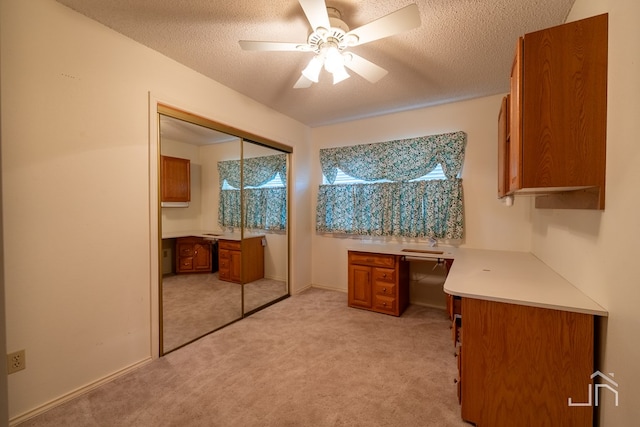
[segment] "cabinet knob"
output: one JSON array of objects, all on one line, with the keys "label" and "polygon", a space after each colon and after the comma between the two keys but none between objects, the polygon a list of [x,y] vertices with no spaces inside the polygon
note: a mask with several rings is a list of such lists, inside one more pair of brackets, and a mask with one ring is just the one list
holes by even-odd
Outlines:
[{"label": "cabinet knob", "polygon": [[387,290],[386,288],[385,288],[383,288],[383,292],[385,292],[386,294]]}]

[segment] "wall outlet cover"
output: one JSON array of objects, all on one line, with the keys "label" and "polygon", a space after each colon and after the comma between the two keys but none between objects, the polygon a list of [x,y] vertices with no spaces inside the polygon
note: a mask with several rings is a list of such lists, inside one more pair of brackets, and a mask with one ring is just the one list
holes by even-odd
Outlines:
[{"label": "wall outlet cover", "polygon": [[25,350],[21,350],[14,352],[7,355],[7,373],[9,374],[25,369],[26,365]]}]

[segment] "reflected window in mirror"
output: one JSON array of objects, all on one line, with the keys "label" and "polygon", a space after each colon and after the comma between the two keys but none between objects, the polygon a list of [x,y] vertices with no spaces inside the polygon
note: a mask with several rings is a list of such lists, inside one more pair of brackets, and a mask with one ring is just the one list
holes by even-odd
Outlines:
[{"label": "reflected window in mirror", "polygon": [[240,207],[241,187],[244,182],[244,228],[249,229],[255,229],[273,231],[282,231],[286,229],[287,209],[287,200],[286,177],[287,161],[286,154],[254,157],[243,160],[243,181],[240,180],[241,161],[224,161],[218,162],[220,189],[218,222],[222,228],[231,228],[240,227],[242,211]]}]

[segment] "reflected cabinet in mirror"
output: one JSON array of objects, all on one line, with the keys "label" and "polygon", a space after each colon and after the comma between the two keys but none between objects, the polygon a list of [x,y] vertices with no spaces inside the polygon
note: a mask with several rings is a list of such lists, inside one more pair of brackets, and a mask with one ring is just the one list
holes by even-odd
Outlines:
[{"label": "reflected cabinet in mirror", "polygon": [[[288,240],[288,193],[287,189],[289,153],[263,144],[246,141],[242,131],[227,128],[209,120],[159,105],[160,165],[159,187],[161,217],[160,226],[161,241],[159,258],[162,271],[160,282],[160,353],[165,354],[288,296],[289,245]],[[165,188],[179,189],[184,193],[187,185],[189,199],[164,198]],[[170,169],[164,168],[165,163],[170,165]]]}]

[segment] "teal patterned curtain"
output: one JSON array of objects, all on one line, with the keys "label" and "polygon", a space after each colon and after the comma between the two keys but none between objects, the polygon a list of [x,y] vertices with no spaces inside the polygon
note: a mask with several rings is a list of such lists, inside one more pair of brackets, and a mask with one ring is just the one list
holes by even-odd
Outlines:
[{"label": "teal patterned curtain", "polygon": [[464,151],[466,143],[466,134],[462,132],[451,133],[377,143],[325,149],[320,150],[320,159],[323,173],[329,183],[333,185],[338,168],[350,176],[367,181],[386,179],[396,182],[405,182],[426,175],[440,163],[448,179],[456,178],[461,171],[464,158]]},{"label": "teal patterned curtain", "polygon": [[[268,230],[284,230],[286,226],[287,205],[286,176],[286,154],[266,156],[245,159],[243,168],[245,189],[244,193],[245,209],[244,224],[245,228]],[[223,227],[240,227],[241,223],[240,160],[218,162],[220,189],[220,198],[218,216],[218,223]],[[249,187],[259,187],[273,179],[278,173],[285,187],[267,188],[246,188]],[[236,189],[222,189],[223,180]]]},{"label": "teal patterned curtain", "polygon": [[[283,183],[286,185],[286,154],[279,154],[277,155],[249,158],[243,160],[244,183],[245,186],[258,187],[271,180],[279,173]],[[241,188],[240,164],[240,160],[231,160],[227,161],[222,161],[218,162],[218,167],[219,175],[221,180],[226,179],[229,185],[235,188]]]},{"label": "teal patterned curtain", "polygon": [[[464,131],[447,134],[370,144],[319,150],[322,168],[328,182],[334,182],[338,168],[356,178],[369,181],[384,179],[395,181],[390,183],[351,184],[343,185],[321,185],[319,189],[316,218],[316,230],[321,232],[379,236],[397,236],[419,238],[459,239],[463,237],[463,204],[462,181],[458,176],[462,169],[466,139]],[[440,163],[447,179],[411,182],[407,181],[426,175],[435,168]]]}]

